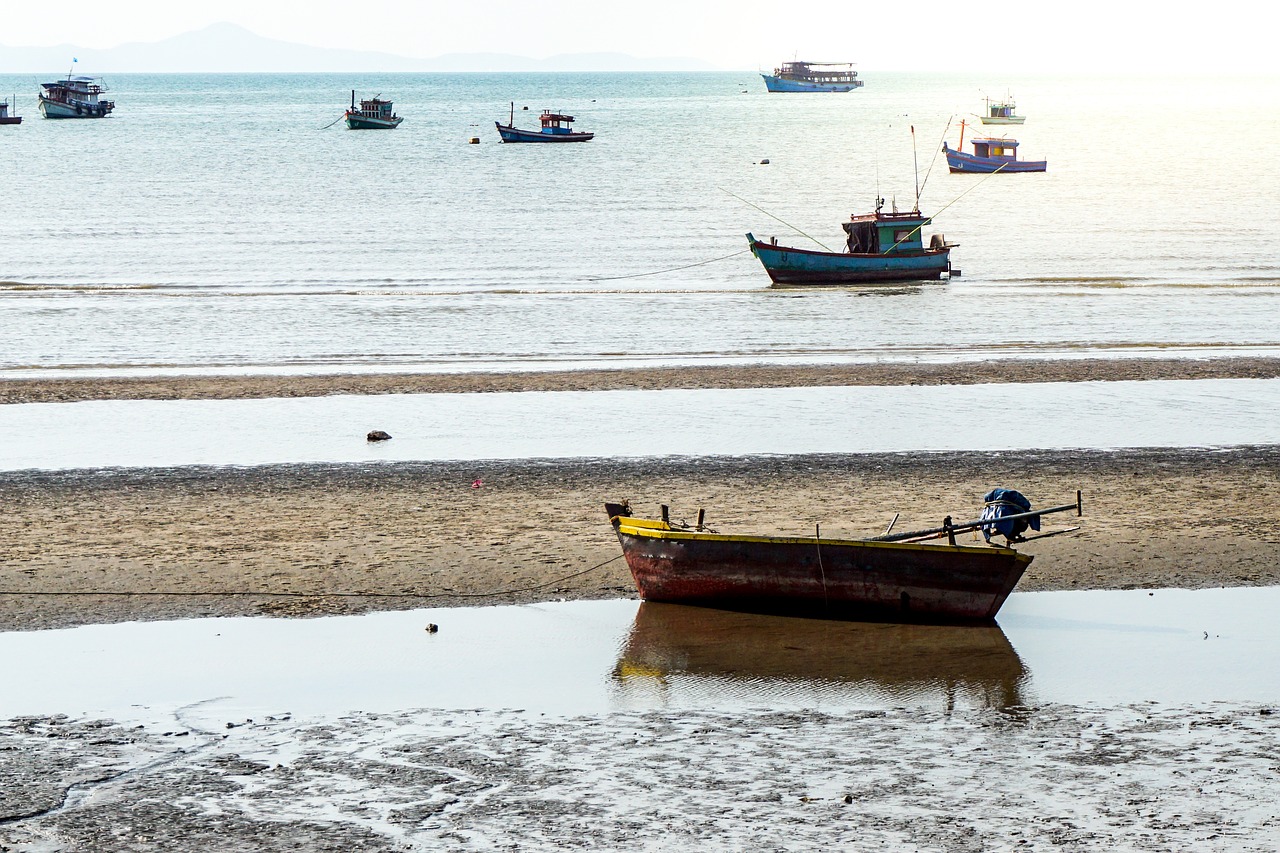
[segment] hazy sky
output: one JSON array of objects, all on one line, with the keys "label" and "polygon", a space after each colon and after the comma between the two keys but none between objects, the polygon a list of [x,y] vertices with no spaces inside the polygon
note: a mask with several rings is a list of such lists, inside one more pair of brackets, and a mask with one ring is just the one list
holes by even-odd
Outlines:
[{"label": "hazy sky", "polygon": [[727,69],[766,68],[791,57],[855,61],[864,69],[1060,71],[1280,72],[1280,52],[1273,43],[1280,26],[1280,3],[1231,0],[1198,4],[1099,2],[956,2],[880,3],[867,0],[648,0],[629,4],[597,0],[365,0],[358,3],[330,1],[228,0],[206,3],[179,3],[142,0],[62,0],[57,4],[12,3],[3,16],[0,44],[26,47],[67,43],[100,49],[132,41],[154,41],[221,21],[236,23],[263,36],[319,46],[381,51],[416,57],[432,57],[447,53],[498,52],[541,58],[557,54],[609,51],[644,57],[683,56],[700,58]]}]

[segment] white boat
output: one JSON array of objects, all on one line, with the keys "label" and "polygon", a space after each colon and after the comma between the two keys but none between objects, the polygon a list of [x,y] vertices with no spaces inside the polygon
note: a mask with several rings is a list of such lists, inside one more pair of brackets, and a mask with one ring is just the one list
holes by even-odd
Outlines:
[{"label": "white boat", "polygon": [[1026,120],[1025,116],[1016,115],[1016,104],[1011,95],[1002,101],[994,101],[989,98],[985,98],[986,106],[986,112],[980,117],[982,124],[993,125],[1022,125]]},{"label": "white boat", "polygon": [[46,119],[80,118],[104,118],[115,108],[115,102],[101,99],[100,95],[107,90],[99,81],[99,77],[69,76],[62,80],[41,84],[42,91],[38,94],[40,112]]}]

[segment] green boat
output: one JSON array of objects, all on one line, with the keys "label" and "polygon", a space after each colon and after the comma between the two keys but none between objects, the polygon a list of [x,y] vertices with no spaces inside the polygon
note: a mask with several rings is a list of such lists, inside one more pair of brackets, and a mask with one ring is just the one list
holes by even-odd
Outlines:
[{"label": "green boat", "polygon": [[344,115],[348,129],[394,129],[403,121],[403,117],[396,116],[393,111],[393,105],[392,101],[380,100],[380,94],[371,99],[362,99],[357,110],[356,103],[355,90],[351,92],[351,106]]}]

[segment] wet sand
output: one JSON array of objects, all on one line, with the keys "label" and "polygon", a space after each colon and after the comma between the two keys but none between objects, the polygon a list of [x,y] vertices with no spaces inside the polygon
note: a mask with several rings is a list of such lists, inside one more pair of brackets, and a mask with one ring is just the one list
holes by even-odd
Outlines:
[{"label": "wet sand", "polygon": [[724,389],[823,386],[980,384],[986,383],[1249,378],[1280,378],[1280,357],[1234,357],[1230,358],[1021,359],[943,364],[919,363],[869,363],[841,365],[659,367],[647,369],[611,369],[509,372],[302,375],[298,376],[210,376],[8,379],[0,381],[0,404],[117,399],[231,399],[422,393],[470,393],[574,390]]},{"label": "wet sand", "polygon": [[601,504],[607,499],[630,499],[638,514],[657,515],[659,504],[670,504],[673,519],[691,520],[705,507],[708,525],[723,532],[781,533],[843,537],[877,535],[900,512],[896,530],[936,527],[944,516],[977,517],[983,494],[995,485],[1020,488],[1040,507],[1072,502],[1076,488],[1084,490],[1085,518],[1077,522],[1070,512],[1046,518],[1046,531],[1081,523],[1081,531],[1019,546],[1036,558],[1018,588],[1025,590],[1179,588],[1280,585],[1280,447],[1220,450],[897,454],[777,457],[286,466],[0,473],[0,500],[6,508],[6,545],[0,560],[0,630],[20,630],[128,620],[259,614],[297,616],[420,607],[634,596],[634,588]]},{"label": "wet sand", "polygon": [[1032,850],[1261,851],[1274,849],[1280,818],[1274,795],[1274,768],[1280,716],[1270,708],[1217,705],[1183,708],[1145,704],[1107,709],[1058,706],[946,713],[905,709],[845,713],[625,713],[565,720],[516,711],[357,713],[322,721],[293,720],[287,714],[255,720],[215,718],[210,709],[183,709],[171,718],[136,728],[83,719],[25,718],[0,725],[0,849],[31,851],[153,851],[720,850]]},{"label": "wet sand", "polygon": [[[907,708],[873,712],[619,713],[566,720],[515,711],[412,711],[312,720],[231,718],[215,701],[170,713],[141,710],[146,726],[64,717],[16,719],[0,727],[0,851],[396,851],[449,849],[1058,850],[1270,850],[1280,824],[1273,793],[1277,715],[1268,707],[1023,707],[947,713]],[[1022,489],[1040,506],[1067,502],[1084,490],[1086,518],[1058,515],[1046,528],[1081,523],[1081,531],[1021,546],[1036,558],[1019,588],[1033,590],[1280,585],[1280,447],[1217,450],[920,454],[20,472],[0,473],[6,543],[0,554],[0,630],[31,630],[100,622],[238,615],[304,616],[398,608],[634,596],[601,503],[627,497],[644,514],[667,502],[678,521],[706,507],[710,526],[722,530],[861,536],[880,533],[898,511],[897,530],[977,514],[983,492],[998,484]],[[1247,377],[1280,376],[1275,359],[1217,361],[1007,363],[987,365],[601,371],[568,374],[0,382],[3,402],[504,390]]]}]

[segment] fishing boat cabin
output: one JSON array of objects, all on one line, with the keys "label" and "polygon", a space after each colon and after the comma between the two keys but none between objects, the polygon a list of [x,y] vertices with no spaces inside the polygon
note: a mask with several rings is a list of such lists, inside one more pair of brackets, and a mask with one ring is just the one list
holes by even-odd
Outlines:
[{"label": "fishing boat cabin", "polygon": [[576,120],[573,116],[556,113],[545,109],[540,116],[541,132],[554,135],[565,135],[574,133],[570,125]]},{"label": "fishing boat cabin", "polygon": [[847,236],[846,246],[849,253],[885,255],[924,251],[922,228],[931,223],[931,219],[916,211],[901,213],[897,212],[887,213],[878,210],[874,213],[851,216],[849,221],[842,224]]},{"label": "fishing boat cabin", "polygon": [[10,115],[9,110],[9,102],[7,101],[0,101],[0,125],[13,125],[20,124],[22,120],[22,116]]}]

